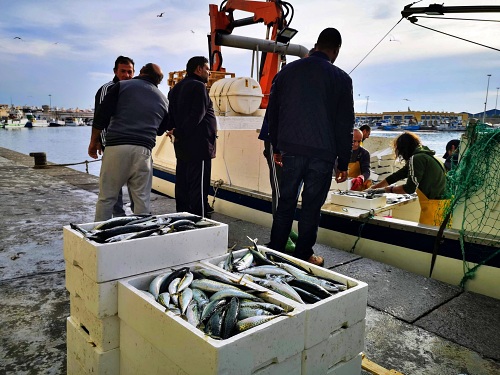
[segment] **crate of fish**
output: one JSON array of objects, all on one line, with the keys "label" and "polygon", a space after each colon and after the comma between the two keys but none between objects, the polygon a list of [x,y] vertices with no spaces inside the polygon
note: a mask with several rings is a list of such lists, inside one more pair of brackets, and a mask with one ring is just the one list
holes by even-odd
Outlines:
[{"label": "crate of fish", "polygon": [[254,283],[271,290],[285,297],[289,303],[295,306],[302,306],[306,311],[306,324],[304,348],[308,349],[329,338],[331,334],[342,328],[349,327],[365,319],[367,302],[367,284],[335,272],[325,268],[319,267],[291,256],[259,245],[254,242],[249,248],[233,251],[225,255],[214,257],[201,262],[232,273],[236,277],[249,279]]},{"label": "crate of fish", "polygon": [[[277,298],[275,293],[259,286],[248,283],[240,284],[238,279],[207,265],[195,263],[187,266],[160,273],[155,276],[140,276],[119,281],[118,290],[120,325],[125,325],[163,355],[165,363],[171,362],[175,364],[175,369],[165,369],[165,373],[179,369],[188,374],[273,374],[275,369],[288,366],[290,362],[299,363],[298,358],[302,353],[305,331],[305,314],[303,308],[285,303],[283,298]],[[299,364],[291,373],[301,373]],[[121,346],[130,347],[130,343],[124,343],[121,336]],[[122,359],[131,363],[130,355]]]},{"label": "crate of fish", "polygon": [[64,257],[66,262],[81,268],[90,279],[98,283],[122,278],[203,259],[222,254],[227,250],[228,228],[225,224],[187,213],[175,213],[173,214],[146,216],[130,216],[119,218],[114,218],[104,222],[75,225],[71,224],[63,228],[64,248]]}]

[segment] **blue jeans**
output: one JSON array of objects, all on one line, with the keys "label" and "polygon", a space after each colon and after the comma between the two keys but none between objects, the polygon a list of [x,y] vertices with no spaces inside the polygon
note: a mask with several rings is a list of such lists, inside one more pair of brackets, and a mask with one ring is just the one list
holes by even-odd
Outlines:
[{"label": "blue jeans", "polygon": [[274,216],[272,225],[270,247],[278,251],[284,251],[293,221],[298,199],[298,192],[303,182],[302,203],[298,227],[298,236],[294,256],[303,260],[308,260],[313,253],[313,247],[316,241],[320,217],[321,208],[325,201],[330,187],[335,163],[321,159],[285,153],[282,158],[283,167],[280,185],[280,193],[277,210]]}]

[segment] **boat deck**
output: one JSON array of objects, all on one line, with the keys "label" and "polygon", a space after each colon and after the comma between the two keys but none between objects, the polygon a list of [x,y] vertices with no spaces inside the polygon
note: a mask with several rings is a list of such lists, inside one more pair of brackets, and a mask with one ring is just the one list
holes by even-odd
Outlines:
[{"label": "boat deck", "polygon": [[[0,268],[0,319],[2,323],[2,346],[0,350],[0,373],[27,373],[66,374],[66,319],[69,315],[69,296],[65,289],[65,267],[62,250],[62,226],[71,222],[82,223],[93,221],[98,185],[97,177],[66,168],[33,169],[34,159],[26,155],[0,148],[0,189],[2,197]],[[456,375],[460,374],[491,375],[500,373],[500,300],[462,291],[456,287],[324,245],[315,245],[315,252],[325,257],[325,267],[368,283],[368,303],[366,321],[365,355],[371,360],[387,369],[393,369],[407,375],[422,374]],[[211,218],[229,225],[228,246],[244,247],[250,244],[246,236],[258,237],[258,244],[269,242],[269,228],[216,213]],[[175,201],[153,193],[152,200],[153,214],[175,212]]]}]

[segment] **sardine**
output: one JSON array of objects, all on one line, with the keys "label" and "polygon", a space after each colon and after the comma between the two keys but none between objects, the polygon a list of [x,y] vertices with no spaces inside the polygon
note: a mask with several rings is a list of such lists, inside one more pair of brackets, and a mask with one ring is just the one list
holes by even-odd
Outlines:
[{"label": "sardine", "polygon": [[289,284],[293,287],[297,287],[306,291],[322,299],[328,298],[332,296],[333,295],[320,285],[309,280],[298,279],[294,279],[289,282]]},{"label": "sardine", "polygon": [[266,310],[262,309],[258,309],[247,307],[243,307],[245,308],[240,308],[238,316],[238,320],[242,320],[253,316],[264,315],[275,315],[270,312]]},{"label": "sardine", "polygon": [[188,271],[180,281],[177,289],[177,293],[179,293],[181,292],[190,286],[194,278],[193,273]]},{"label": "sardine", "polygon": [[226,339],[230,337],[237,322],[239,313],[239,301],[237,297],[232,297],[228,305],[227,309],[224,315],[221,332],[221,338]]},{"label": "sardine", "polygon": [[227,304],[227,300],[214,300],[206,305],[201,314],[201,319],[200,317],[201,322],[205,322],[211,317],[213,313],[221,309]]},{"label": "sardine", "polygon": [[285,283],[272,280],[264,280],[260,279],[255,281],[256,283],[269,289],[275,292],[300,303],[304,303],[299,294],[289,285]]},{"label": "sardine", "polygon": [[192,289],[193,293],[193,299],[197,302],[198,306],[200,312],[203,311],[204,307],[210,302],[207,296],[202,290],[198,289]]},{"label": "sardine", "polygon": [[173,279],[168,286],[168,291],[170,294],[171,295],[177,294],[178,292],[178,286],[181,280],[178,276],[177,278]]},{"label": "sardine", "polygon": [[160,293],[165,291],[165,290],[162,286],[164,282],[173,272],[168,272],[159,275],[155,277],[149,286],[149,291],[153,296],[155,300],[157,299]]},{"label": "sardine", "polygon": [[108,238],[122,234],[138,232],[149,229],[159,229],[160,227],[159,225],[155,224],[146,227],[137,223],[136,225],[120,226],[108,229],[103,230],[93,233],[89,236],[87,238],[96,242],[104,243]]},{"label": "sardine", "polygon": [[219,291],[215,293],[210,297],[210,301],[218,300],[223,299],[228,299],[234,297],[253,300],[262,301],[262,299],[249,293],[245,292],[241,290],[233,289],[225,289]]},{"label": "sardine", "polygon": [[199,289],[205,292],[215,293],[221,290],[227,289],[231,289],[240,290],[240,288],[217,281],[208,279],[202,279],[198,280],[193,280],[190,287]]},{"label": "sardine", "polygon": [[268,322],[276,318],[281,315],[275,315],[269,316],[263,315],[261,316],[256,316],[248,318],[241,320],[236,323],[235,330],[240,333],[257,326]]},{"label": "sardine", "polygon": [[157,302],[167,308],[169,307],[170,299],[170,294],[167,292],[165,292],[158,295]]},{"label": "sardine", "polygon": [[253,256],[252,254],[249,250],[245,255],[234,263],[233,264],[233,269],[237,271],[240,271],[251,266],[253,262]]},{"label": "sardine", "polygon": [[321,298],[307,291],[296,286],[292,286],[293,289],[300,295],[304,302],[311,304],[313,304],[322,300]]},{"label": "sardine", "polygon": [[[94,230],[104,230],[109,229],[120,226],[126,225],[126,224],[139,219],[143,218],[143,216],[136,215],[132,215],[130,216],[116,217],[105,221],[98,224],[94,227]],[[149,214],[148,216],[145,217],[149,217]]]},{"label": "sardine", "polygon": [[193,294],[191,289],[189,288],[184,289],[179,295],[179,305],[181,312],[182,315],[184,315],[189,304],[192,300],[193,298]]},{"label": "sardine", "polygon": [[271,303],[265,302],[261,302],[249,300],[245,300],[247,301],[241,301],[240,304],[240,309],[245,308],[259,309],[263,309],[272,313],[273,314],[281,314],[286,312],[286,310],[280,306]]},{"label": "sardine", "polygon": [[268,275],[270,275],[291,276],[291,274],[285,270],[277,266],[273,265],[262,265],[260,266],[250,267],[242,270],[239,272],[246,274],[259,277],[265,277]]},{"label": "sardine", "polygon": [[195,300],[192,300],[187,307],[185,314],[187,321],[193,326],[198,328],[200,324],[200,314],[199,307]]}]

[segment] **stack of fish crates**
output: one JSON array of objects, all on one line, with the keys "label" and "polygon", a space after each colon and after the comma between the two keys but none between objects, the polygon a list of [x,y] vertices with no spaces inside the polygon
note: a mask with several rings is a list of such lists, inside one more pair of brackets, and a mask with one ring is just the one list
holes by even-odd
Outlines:
[{"label": "stack of fish crates", "polygon": [[[361,373],[361,353],[364,349],[364,339],[367,296],[367,284],[260,246],[259,250],[284,256],[310,270],[314,275],[334,280],[345,285],[347,289],[311,305],[302,304],[254,283],[250,280],[224,271],[217,266],[227,258],[228,254],[210,257],[200,262],[184,265],[195,271],[201,267],[211,268],[230,275],[246,286],[264,292],[265,299],[286,309],[289,313],[224,340],[212,338],[174,313],[168,311],[146,292],[152,280],[161,273],[143,275],[118,281],[118,314],[120,321],[120,365],[123,375],[144,373],[151,374],[170,374],[209,375],[213,374],[264,375],[321,375],[352,375]],[[235,259],[246,253],[248,248],[232,252]]]},{"label": "stack of fish crates", "polygon": [[[313,304],[301,304],[285,297],[286,302],[292,306],[305,310],[305,328],[303,346],[301,356],[301,375],[334,375],[361,374],[361,354],[364,349],[365,323],[368,287],[366,283],[345,276],[324,268],[313,265],[290,256],[264,247],[259,246],[259,250],[265,253],[277,254],[282,257],[288,258],[319,277],[334,280],[347,286],[347,290],[339,292],[330,297]],[[216,266],[222,262],[228,255],[210,258],[202,262]],[[240,250],[233,253],[234,259],[243,256],[248,250]]]},{"label": "stack of fish crates", "polygon": [[[68,374],[120,374],[120,320],[118,314],[118,282],[124,279],[191,262],[223,254],[227,251],[228,229],[226,224],[209,220],[214,226],[120,242],[101,244],[90,240],[69,226],[63,227],[64,249],[64,256],[66,268],[66,288],[70,294],[70,315],[67,319],[67,356]],[[84,230],[90,230],[95,227],[96,223],[80,224]]]}]

